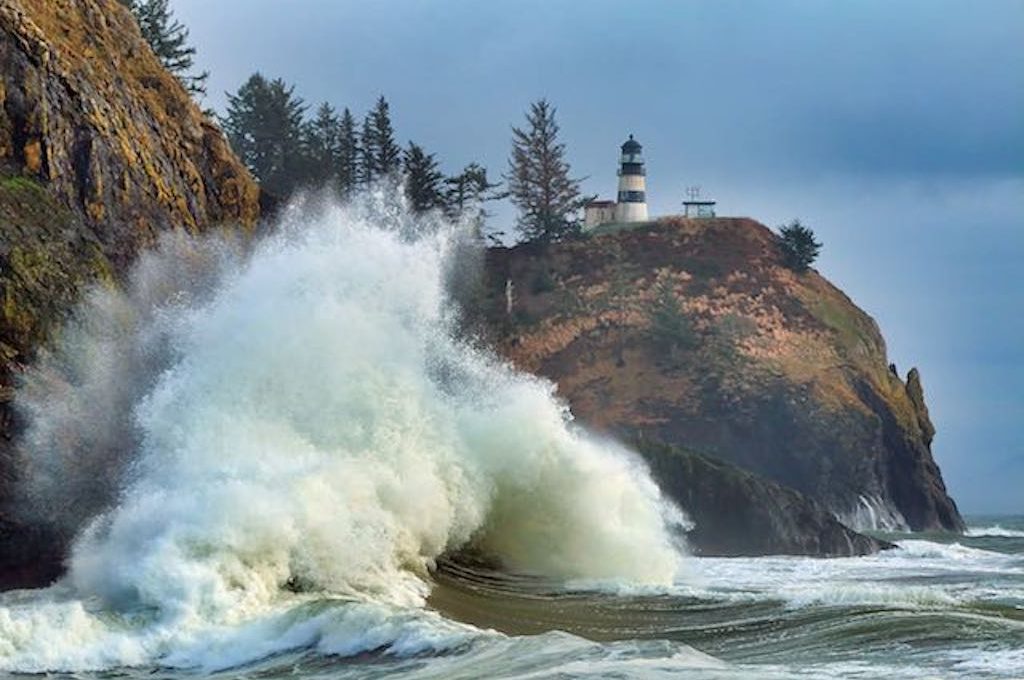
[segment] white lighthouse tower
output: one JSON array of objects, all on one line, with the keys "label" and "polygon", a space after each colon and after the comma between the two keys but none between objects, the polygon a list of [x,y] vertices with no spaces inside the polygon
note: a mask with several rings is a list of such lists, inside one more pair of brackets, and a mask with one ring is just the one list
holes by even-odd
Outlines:
[{"label": "white lighthouse tower", "polygon": [[641,145],[630,134],[629,138],[621,147],[621,162],[619,171],[618,194],[617,203],[615,209],[615,221],[619,223],[645,221],[649,218],[646,200],[645,171]]}]

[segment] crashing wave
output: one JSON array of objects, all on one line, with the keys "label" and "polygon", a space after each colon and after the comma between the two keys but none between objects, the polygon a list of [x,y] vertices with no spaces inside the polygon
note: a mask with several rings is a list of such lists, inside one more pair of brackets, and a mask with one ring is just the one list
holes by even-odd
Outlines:
[{"label": "crashing wave", "polygon": [[1024,538],[1024,530],[1008,529],[997,524],[989,527],[969,527],[964,534],[969,537],[984,537],[1007,538]]},{"label": "crashing wave", "polygon": [[[223,243],[179,242],[143,259],[126,293],[97,290],[66,335],[63,350],[35,369],[18,400],[34,421],[28,440],[35,502],[65,505],[64,521],[87,520],[79,529],[60,599],[51,592],[0,607],[0,668],[30,670],[96,668],[150,662],[189,665],[188,640],[217,639],[216,630],[275,630],[291,608],[312,593],[364,603],[390,622],[376,627],[405,629],[426,595],[423,576],[441,554],[469,546],[514,570],[561,579],[618,579],[645,584],[670,584],[681,563],[676,527],[683,521],[634,455],[578,430],[550,383],[519,373],[461,338],[446,286],[462,243],[454,228],[428,228],[393,210],[387,229],[365,212],[330,206],[314,217],[293,211],[290,222],[245,257]],[[98,471],[116,484],[93,484]]]}]

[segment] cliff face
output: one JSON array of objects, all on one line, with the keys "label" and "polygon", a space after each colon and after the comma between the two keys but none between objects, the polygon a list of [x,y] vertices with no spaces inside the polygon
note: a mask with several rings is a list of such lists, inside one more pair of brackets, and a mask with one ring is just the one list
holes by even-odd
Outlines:
[{"label": "cliff face", "polygon": [[681,448],[648,441],[636,441],[633,445],[644,457],[663,489],[685,510],[695,526],[687,535],[689,549],[698,555],[721,556],[755,556],[775,554],[822,556],[844,556],[870,554],[892,546],[887,543],[851,530],[815,501],[793,490],[720,460],[716,460]]},{"label": "cliff face", "polygon": [[59,200],[80,215],[95,232],[107,255],[119,269],[162,229],[199,230],[210,224],[231,221],[252,224],[258,215],[258,189],[217,128],[207,120],[176,79],[164,70],[141,36],[129,12],[115,0],[1,0],[0,7],[0,74],[0,157],[8,170],[25,174],[45,183]]},{"label": "cliff face", "polygon": [[232,223],[252,226],[259,214],[257,185],[232,153],[219,129],[207,120],[176,79],[164,70],[145,42],[129,12],[115,0],[0,0],[0,172],[3,224],[0,233],[0,276],[4,287],[3,360],[21,361],[41,341],[53,313],[66,308],[68,289],[74,290],[82,278],[111,277],[124,270],[138,251],[153,242],[160,232],[177,228],[195,233],[213,224]]},{"label": "cliff face", "polygon": [[10,450],[11,438],[19,426],[8,402],[19,366],[29,360],[77,298],[82,286],[97,280],[115,282],[137,253],[168,229],[199,232],[219,223],[252,227],[259,215],[258,186],[230,150],[220,131],[207,120],[176,79],[164,70],[145,42],[129,12],[115,0],[0,0],[0,304],[0,586],[39,583],[59,569],[52,542],[38,527],[30,531],[12,522],[7,504],[16,472]]},{"label": "cliff face", "polygon": [[915,530],[962,530],[963,524],[929,450],[934,429],[927,415],[919,373],[912,371],[905,384],[888,365],[884,342],[874,321],[815,271],[799,275],[783,267],[776,236],[751,219],[679,219],[571,242],[490,250],[484,291],[487,323],[501,351],[520,367],[553,379],[582,422],[620,436],[678,445],[730,463],[804,494],[857,528],[904,524]]}]

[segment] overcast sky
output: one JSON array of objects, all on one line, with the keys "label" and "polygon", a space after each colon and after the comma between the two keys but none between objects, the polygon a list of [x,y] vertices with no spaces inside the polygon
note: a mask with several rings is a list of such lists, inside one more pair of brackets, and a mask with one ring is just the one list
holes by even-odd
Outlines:
[{"label": "overcast sky", "polygon": [[813,227],[826,246],[817,267],[879,321],[900,372],[919,366],[938,433],[933,449],[953,494],[965,512],[1024,512],[1024,100],[1024,0],[810,2],[589,0],[576,2],[528,1],[171,0],[177,15],[190,29],[201,67],[211,70],[208,104],[220,110],[228,90],[234,91],[254,70],[295,83],[297,93],[313,104],[325,100],[361,115],[381,93],[389,99],[400,141],[413,140],[438,154],[448,172],[478,160],[496,176],[505,168],[511,124],[519,124],[529,102],[544,95],[556,105],[570,159],[587,192],[613,197],[618,146],[632,132],[644,144],[648,165],[648,195],[653,215],[677,212],[686,186],[699,185],[720,204],[720,214],[750,216],[772,226],[797,216]]}]

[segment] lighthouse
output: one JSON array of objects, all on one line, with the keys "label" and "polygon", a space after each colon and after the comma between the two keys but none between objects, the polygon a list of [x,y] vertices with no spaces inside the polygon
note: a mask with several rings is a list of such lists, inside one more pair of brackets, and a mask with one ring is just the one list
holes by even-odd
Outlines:
[{"label": "lighthouse", "polygon": [[646,199],[646,174],[642,152],[642,147],[631,134],[628,139],[621,147],[617,201],[591,200],[584,205],[584,229],[588,231],[607,224],[629,225],[649,221]]},{"label": "lighthouse", "polygon": [[620,223],[644,221],[648,219],[645,184],[645,171],[641,144],[635,140],[631,134],[628,139],[621,147],[621,157],[619,175],[617,203],[615,209],[615,221]]}]

